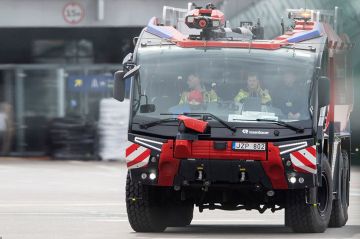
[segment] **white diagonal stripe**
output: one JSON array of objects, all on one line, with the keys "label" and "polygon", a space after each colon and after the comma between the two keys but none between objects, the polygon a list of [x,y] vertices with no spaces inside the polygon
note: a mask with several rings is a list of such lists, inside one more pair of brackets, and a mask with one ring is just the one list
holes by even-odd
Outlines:
[{"label": "white diagonal stripe", "polygon": [[313,169],[305,165],[294,156],[291,153],[290,155],[291,161],[295,166],[300,168],[311,173],[316,174],[317,172],[317,170],[315,169]]},{"label": "white diagonal stripe", "polygon": [[150,156],[150,155],[143,160],[138,163],[133,165],[129,167],[128,168],[128,169],[139,168],[144,166],[148,164]]},{"label": "white diagonal stripe", "polygon": [[313,156],[310,152],[305,149],[301,150],[298,152],[300,153],[313,164],[316,165],[316,157]]},{"label": "white diagonal stripe", "polygon": [[138,148],[128,156],[126,158],[126,163],[128,163],[134,160],[135,159],[141,154],[147,150],[147,148],[141,146]]}]

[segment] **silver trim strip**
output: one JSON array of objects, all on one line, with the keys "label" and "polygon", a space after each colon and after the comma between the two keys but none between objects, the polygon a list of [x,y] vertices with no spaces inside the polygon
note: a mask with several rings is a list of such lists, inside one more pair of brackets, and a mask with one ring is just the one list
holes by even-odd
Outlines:
[{"label": "silver trim strip", "polygon": [[[281,149],[282,148],[283,148],[292,147],[292,148],[290,148],[280,152],[280,155],[284,154],[300,149],[304,148],[308,146],[308,144],[305,140],[304,142],[300,142],[289,144],[277,146]],[[291,146],[295,146],[297,147],[293,147]]]},{"label": "silver trim strip", "polygon": [[[143,138],[135,137],[134,141],[137,143],[149,148],[159,151],[161,151],[161,147],[159,148],[149,144],[148,143],[151,143],[159,145],[161,145],[162,147],[163,143],[161,142],[156,141]],[[149,142],[147,143],[145,142]]]},{"label": "silver trim strip", "polygon": [[289,144],[281,145],[277,147],[281,148],[284,148],[294,146],[302,145],[307,146],[307,142],[305,140],[304,142],[300,142]]}]

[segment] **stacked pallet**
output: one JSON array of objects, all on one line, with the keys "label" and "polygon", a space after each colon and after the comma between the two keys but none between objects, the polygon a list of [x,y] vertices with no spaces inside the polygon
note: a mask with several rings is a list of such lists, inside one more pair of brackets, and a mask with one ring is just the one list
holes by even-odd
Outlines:
[{"label": "stacked pallet", "polygon": [[129,100],[125,99],[122,103],[109,97],[109,99],[102,99],[100,103],[100,110],[98,126],[99,142],[99,153],[100,157],[104,160],[125,160],[125,150],[128,145],[129,144],[127,140],[129,109]]}]

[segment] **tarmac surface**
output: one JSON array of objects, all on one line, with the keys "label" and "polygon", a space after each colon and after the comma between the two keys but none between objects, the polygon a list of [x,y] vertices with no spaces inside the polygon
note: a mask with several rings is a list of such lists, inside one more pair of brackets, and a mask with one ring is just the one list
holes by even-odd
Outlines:
[{"label": "tarmac surface", "polygon": [[101,239],[148,238],[286,238],[360,238],[360,167],[353,167],[351,186],[351,194],[348,223],[345,227],[337,229],[328,229],[324,234],[293,234],[289,228],[284,227],[284,218],[283,211],[274,213],[268,212],[260,214],[256,211],[236,211],[232,212],[216,210],[200,213],[195,209],[193,224],[185,228],[169,228],[163,233],[134,233],[128,223],[125,204],[125,188],[126,168],[124,164],[116,162],[51,161],[47,160],[12,159],[0,159],[0,239],[7,239],[15,238],[24,239],[41,239],[64,238],[74,239],[91,238]]}]

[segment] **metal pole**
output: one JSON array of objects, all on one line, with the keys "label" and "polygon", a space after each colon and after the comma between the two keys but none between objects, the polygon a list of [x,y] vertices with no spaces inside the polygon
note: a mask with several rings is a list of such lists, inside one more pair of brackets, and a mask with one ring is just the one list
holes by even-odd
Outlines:
[{"label": "metal pole", "polygon": [[105,0],[98,0],[97,3],[97,17],[98,21],[103,21],[104,19],[105,13],[104,15],[105,11]]},{"label": "metal pole", "polygon": [[335,33],[338,33],[338,28],[337,30],[338,24],[338,8],[336,5],[335,7],[334,22],[334,29]]},{"label": "metal pole", "polygon": [[65,115],[65,75],[65,70],[62,68],[58,69],[57,70],[57,102],[58,106],[57,109],[57,113],[58,117],[64,117]]},{"label": "metal pole", "polygon": [[316,19],[317,17],[316,21],[319,22],[320,22],[320,11],[317,11],[316,14]]},{"label": "metal pole", "polygon": [[16,130],[17,134],[16,141],[16,150],[21,153],[25,152],[24,151],[25,139],[25,134],[24,129],[25,131],[24,118],[24,79],[25,75],[23,71],[23,70],[19,68],[15,70],[15,101],[16,111],[15,109],[16,115]]}]

